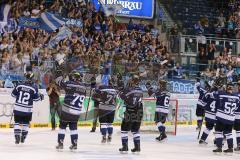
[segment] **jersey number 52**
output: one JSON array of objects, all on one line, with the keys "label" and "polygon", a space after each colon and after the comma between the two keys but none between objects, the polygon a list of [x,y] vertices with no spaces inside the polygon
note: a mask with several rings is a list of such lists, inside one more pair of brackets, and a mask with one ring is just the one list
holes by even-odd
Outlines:
[{"label": "jersey number 52", "polygon": [[224,108],[224,112],[227,114],[232,114],[230,115],[234,114],[234,113],[237,108],[237,104],[236,103],[226,102],[225,103]]}]

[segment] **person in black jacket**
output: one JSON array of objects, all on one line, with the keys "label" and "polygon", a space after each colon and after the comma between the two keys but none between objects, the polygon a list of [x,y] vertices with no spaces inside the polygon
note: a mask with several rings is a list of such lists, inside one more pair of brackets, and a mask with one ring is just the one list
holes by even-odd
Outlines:
[{"label": "person in black jacket", "polygon": [[56,122],[55,117],[57,110],[57,109],[60,105],[59,97],[61,93],[60,94],[60,89],[57,85],[55,81],[52,81],[48,86],[46,90],[49,97],[50,107],[51,123],[52,130],[55,130],[56,126]]}]

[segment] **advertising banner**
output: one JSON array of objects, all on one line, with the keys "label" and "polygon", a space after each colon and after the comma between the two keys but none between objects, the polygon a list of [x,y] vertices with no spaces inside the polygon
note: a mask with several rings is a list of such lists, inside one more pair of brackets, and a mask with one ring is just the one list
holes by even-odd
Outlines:
[{"label": "advertising banner", "polygon": [[[172,122],[175,120],[175,110],[178,106],[177,116],[177,120],[178,124],[191,124],[195,123],[196,119],[195,113],[197,101],[197,94],[172,94],[170,103],[171,107],[169,115],[167,121]],[[45,90],[40,90],[41,93],[45,94],[45,97],[43,101],[39,101],[34,103],[33,110],[33,118],[31,123],[31,127],[50,127],[50,116],[49,99],[46,94]],[[0,89],[1,102],[0,105],[0,128],[8,128],[11,120],[15,99],[11,95],[11,89]],[[94,118],[94,102],[92,101],[88,102],[90,98],[86,98],[82,109],[82,113],[79,120],[79,126],[91,126],[92,122]],[[147,123],[150,122],[154,122],[155,109],[156,105],[156,100],[147,98],[143,100],[144,111],[143,122]],[[117,108],[115,116],[114,124],[118,126],[121,122],[124,114],[125,108],[123,105],[122,100],[118,99],[116,108]],[[62,104],[64,96],[60,96],[60,101]],[[11,123],[13,124],[13,118]]]},{"label": "advertising banner", "polygon": [[121,4],[123,8],[115,14],[118,16],[131,17],[143,18],[152,19],[154,14],[154,10],[155,0],[93,0],[93,3],[96,9],[99,10],[102,6],[103,5],[117,5]]}]

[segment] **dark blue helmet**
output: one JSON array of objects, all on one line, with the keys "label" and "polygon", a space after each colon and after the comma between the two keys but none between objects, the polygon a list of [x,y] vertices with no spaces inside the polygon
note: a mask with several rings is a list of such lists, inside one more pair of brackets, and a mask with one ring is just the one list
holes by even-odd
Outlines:
[{"label": "dark blue helmet", "polygon": [[82,74],[77,71],[74,71],[70,73],[69,78],[71,81],[81,81],[82,77]]},{"label": "dark blue helmet", "polygon": [[31,72],[29,71],[24,74],[24,75],[27,80],[32,81],[34,77],[34,74]]}]

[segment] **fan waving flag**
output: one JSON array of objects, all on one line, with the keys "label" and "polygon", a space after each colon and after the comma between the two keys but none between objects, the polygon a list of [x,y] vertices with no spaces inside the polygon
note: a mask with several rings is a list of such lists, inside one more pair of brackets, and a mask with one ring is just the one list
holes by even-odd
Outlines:
[{"label": "fan waving flag", "polygon": [[97,1],[100,3],[102,7],[104,12],[105,12],[106,16],[114,15],[118,12],[123,9],[123,6],[120,4],[114,4],[116,5],[110,4],[106,4],[101,0]]},{"label": "fan waving flag", "polygon": [[53,14],[46,12],[45,12],[41,14],[40,18],[41,24],[41,28],[49,32],[53,32],[61,27],[65,24],[65,20],[64,22],[63,18],[57,16]]},{"label": "fan waving flag", "polygon": [[7,22],[10,18],[10,12],[11,6],[8,4],[1,4],[0,7],[0,22]]}]

